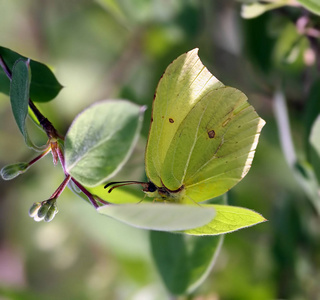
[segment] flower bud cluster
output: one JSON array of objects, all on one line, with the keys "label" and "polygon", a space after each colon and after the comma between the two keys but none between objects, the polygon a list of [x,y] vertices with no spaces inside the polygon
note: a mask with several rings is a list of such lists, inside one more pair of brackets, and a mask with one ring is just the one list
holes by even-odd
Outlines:
[{"label": "flower bud cluster", "polygon": [[55,216],[58,212],[58,208],[56,203],[56,199],[54,198],[55,199],[51,199],[40,202],[35,202],[31,207],[29,211],[29,216],[33,218],[34,218],[34,220],[38,222],[43,220],[46,222],[50,222]]}]

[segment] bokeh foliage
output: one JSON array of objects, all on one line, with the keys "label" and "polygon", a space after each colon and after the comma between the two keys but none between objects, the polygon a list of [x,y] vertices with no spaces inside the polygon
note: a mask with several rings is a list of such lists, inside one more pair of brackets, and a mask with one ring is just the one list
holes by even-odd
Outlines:
[{"label": "bokeh foliage", "polygon": [[[140,141],[131,159],[116,179],[144,179],[143,159],[145,142],[149,128],[150,108],[156,84],[167,65],[180,54],[196,47],[200,48],[199,55],[210,71],[225,84],[239,88],[247,94],[250,102],[267,122],[261,137],[252,168],[246,178],[229,193],[230,204],[251,208],[262,213],[270,222],[225,236],[223,248],[210,276],[194,294],[215,297],[219,299],[317,299],[320,295],[320,223],[315,201],[300,183],[308,180],[309,167],[320,178],[319,157],[309,141],[312,125],[320,113],[319,37],[307,35],[310,27],[320,31],[320,17],[304,9],[286,6],[269,11],[254,19],[241,19],[241,4],[232,0],[206,1],[133,1],[125,0],[35,1],[1,2],[0,44],[36,60],[49,63],[64,88],[53,102],[39,104],[41,110],[64,135],[72,120],[81,110],[97,100],[111,98],[127,98],[141,105],[148,105]],[[59,200],[60,212],[52,224],[37,224],[26,214],[31,204],[49,194],[62,180],[62,173],[47,158],[29,170],[28,176],[21,176],[14,181],[1,182],[0,237],[0,295],[12,299],[138,299],[144,295],[149,299],[165,299],[165,292],[151,259],[147,232],[129,227],[104,217],[99,218],[94,210],[67,190]],[[30,154],[14,121],[7,95],[0,94],[0,165],[30,159]],[[280,142],[281,128],[278,121],[285,120],[285,111],[275,114],[275,95],[282,95],[290,118],[290,129],[298,165],[288,162],[288,144]],[[301,26],[301,17],[310,20],[305,27]],[[43,136],[35,131],[35,135],[41,144]]]}]

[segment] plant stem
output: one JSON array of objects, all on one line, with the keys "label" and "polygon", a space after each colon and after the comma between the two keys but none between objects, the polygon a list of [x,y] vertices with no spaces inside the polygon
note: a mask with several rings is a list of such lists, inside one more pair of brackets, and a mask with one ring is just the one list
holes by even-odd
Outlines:
[{"label": "plant stem", "polygon": [[11,82],[12,76],[11,72],[5,63],[2,57],[1,56],[0,54],[0,65],[4,71],[6,75],[9,79]]},{"label": "plant stem", "polygon": [[57,131],[50,121],[42,115],[42,114],[34,104],[30,98],[29,101],[29,106],[35,115],[39,122],[42,127],[46,133],[49,139],[56,139],[58,138],[63,139],[63,138]]},{"label": "plant stem", "polygon": [[59,146],[56,149],[57,154],[60,161],[62,167],[65,174],[68,175],[68,172],[66,171],[65,164],[65,160],[64,155]]},{"label": "plant stem", "polygon": [[66,177],[55,192],[54,192],[50,198],[50,199],[54,199],[58,198],[65,188],[71,179],[71,177],[72,176],[68,175]]},{"label": "plant stem", "polygon": [[50,146],[47,146],[47,147],[44,152],[43,152],[39,155],[33,159],[28,163],[28,166],[31,166],[32,165],[43,157],[47,155],[51,150]]},{"label": "plant stem", "polygon": [[275,116],[276,121],[277,121],[281,147],[288,165],[293,168],[297,160],[296,154],[293,143],[292,138],[289,121],[288,113],[286,104],[284,96],[282,90],[277,90],[274,96],[273,103],[273,108]]},{"label": "plant stem", "polygon": [[91,193],[84,188],[78,181],[73,178],[72,179],[72,180],[76,185],[87,197],[91,203],[95,208],[98,208],[99,206]]},{"label": "plant stem", "polygon": [[[283,92],[279,89],[275,94],[273,100],[273,107],[275,118],[277,123],[281,147],[285,158],[289,167],[293,171],[293,175],[300,186],[307,196],[310,201],[314,207],[318,215],[320,216],[320,206],[318,189],[318,185],[314,171],[312,168],[308,168],[308,166],[303,167],[299,161],[297,157],[292,138],[287,108],[285,100],[285,96]],[[302,166],[305,172],[302,173],[298,171]],[[302,174],[306,172],[306,174]]]}]

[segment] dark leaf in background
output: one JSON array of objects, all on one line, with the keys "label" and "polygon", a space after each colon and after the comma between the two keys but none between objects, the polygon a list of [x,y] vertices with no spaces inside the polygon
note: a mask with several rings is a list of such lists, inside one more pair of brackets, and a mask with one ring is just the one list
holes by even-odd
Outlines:
[{"label": "dark leaf in background", "polygon": [[152,252],[155,263],[165,285],[169,292],[174,295],[178,295],[185,294],[195,289],[202,281],[207,273],[212,268],[215,258],[219,251],[224,236],[212,236],[192,237],[184,235],[174,234],[165,232],[151,231],[150,233],[150,237]]},{"label": "dark leaf in background", "polygon": [[[31,60],[30,62],[30,66],[32,74],[32,77],[30,85],[30,98],[35,102],[46,102],[51,100],[56,97],[62,88],[61,84],[57,80],[51,70],[45,65],[37,61]],[[26,60],[27,58],[9,49],[4,47],[0,47],[0,54],[5,63],[11,72],[16,61],[21,58]],[[0,92],[4,93],[9,95],[10,85],[10,81],[0,67]]]},{"label": "dark leaf in background", "polygon": [[268,73],[272,67],[272,62],[271,64],[272,57],[272,53],[275,41],[270,35],[268,31],[270,19],[269,13],[265,13],[259,17],[252,19],[246,20],[244,21],[245,39],[245,48],[246,54],[256,66],[263,72]]}]

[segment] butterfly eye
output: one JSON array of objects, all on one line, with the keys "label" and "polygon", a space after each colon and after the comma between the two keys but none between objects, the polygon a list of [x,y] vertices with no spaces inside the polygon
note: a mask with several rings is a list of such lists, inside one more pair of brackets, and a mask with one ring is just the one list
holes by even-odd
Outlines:
[{"label": "butterfly eye", "polygon": [[147,191],[150,192],[154,192],[158,189],[157,188],[152,182],[149,182],[147,187]]}]

